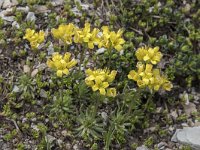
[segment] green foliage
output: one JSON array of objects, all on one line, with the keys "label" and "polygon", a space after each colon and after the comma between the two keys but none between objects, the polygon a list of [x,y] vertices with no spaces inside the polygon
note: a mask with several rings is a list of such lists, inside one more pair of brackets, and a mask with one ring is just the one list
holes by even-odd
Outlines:
[{"label": "green foliage", "polygon": [[[200,30],[198,25],[200,12],[198,8],[199,3],[196,1],[186,1],[185,4],[178,1],[168,0],[164,1],[158,0],[143,0],[137,1],[123,0],[119,2],[115,1],[106,1],[103,3],[99,0],[93,1],[94,8],[87,10],[79,3],[74,1],[66,0],[63,6],[60,6],[62,11],[57,11],[50,1],[38,0],[18,0],[20,6],[28,6],[33,13],[38,5],[46,6],[52,11],[47,15],[36,13],[37,18],[36,22],[25,21],[26,14],[14,8],[12,13],[16,22],[19,23],[19,28],[12,27],[0,17],[0,46],[3,51],[0,50],[0,63],[4,65],[5,59],[8,70],[3,70],[0,76],[0,110],[1,108],[0,117],[14,118],[22,133],[29,139],[33,139],[37,144],[37,149],[65,149],[65,147],[53,147],[54,143],[48,140],[47,134],[53,132],[57,134],[57,137],[69,141],[74,144],[77,140],[83,145],[83,149],[88,148],[95,150],[100,149],[130,149],[128,148],[136,149],[140,143],[135,143],[130,137],[137,136],[137,132],[142,133],[144,128],[149,128],[152,122],[157,118],[162,121],[158,122],[156,131],[158,136],[162,138],[168,137],[168,130],[162,128],[163,124],[171,125],[173,121],[168,115],[168,110],[167,106],[175,106],[180,105],[178,95],[189,88],[199,87],[198,82],[200,78],[200,56],[199,52]],[[124,31],[124,37],[127,41],[123,46],[124,51],[117,53],[112,49],[109,53],[107,50],[98,54],[95,50],[87,51],[87,49],[79,44],[75,45],[63,46],[61,42],[54,40],[50,33],[50,29],[55,28],[59,25],[68,23],[72,22],[77,26],[82,26],[86,22],[91,22],[91,26],[98,27],[108,24],[110,28],[114,31],[122,27]],[[138,89],[136,84],[128,80],[127,75],[130,70],[136,69],[136,62],[135,52],[137,48],[145,45],[153,47],[158,45],[164,55],[162,60],[159,65],[161,70],[167,75],[169,80],[173,82],[174,86],[171,93],[162,91],[157,93],[153,93],[147,89]],[[82,69],[92,68],[92,69],[109,67],[117,72],[116,78],[112,86],[117,89],[117,96],[113,98],[104,96],[92,91],[85,83],[85,73]],[[67,51],[71,52],[76,59],[81,58],[82,66],[70,70],[70,74],[62,78],[58,78],[45,67],[42,69],[38,66],[45,63],[49,55],[46,50],[52,43],[55,52],[63,53]],[[44,47],[37,52],[32,52],[22,41],[26,27],[36,30],[34,31],[42,30],[49,33],[45,38]],[[13,130],[3,136],[3,140],[8,142],[17,136],[17,130]],[[153,148],[154,140],[153,136],[149,135],[143,142],[147,147]],[[179,122],[185,122],[189,117],[184,114],[180,114],[175,121]],[[26,63],[30,68],[30,72],[26,73],[18,72]],[[26,148],[23,140],[19,142],[16,146],[18,150],[22,150]],[[199,113],[191,114],[196,120],[200,120]],[[157,112],[158,107],[165,107],[161,112]],[[67,130],[67,134],[63,136],[61,130]],[[38,69],[38,73],[33,76],[32,72]],[[71,10],[76,7],[79,14]],[[37,128],[31,128],[34,123]],[[191,149],[186,146],[181,149]],[[190,102],[195,98],[189,97]],[[98,15],[100,9],[102,16]],[[84,55],[80,58],[80,53]],[[7,61],[12,64],[7,65]],[[45,18],[44,22],[40,20]]]},{"label": "green foliage", "polygon": [[103,128],[103,124],[101,120],[102,119],[97,116],[96,108],[93,106],[90,107],[89,106],[85,112],[81,112],[77,119],[78,127],[74,130],[76,130],[77,136],[81,137],[85,140],[91,142],[102,138],[102,133],[104,132]]}]

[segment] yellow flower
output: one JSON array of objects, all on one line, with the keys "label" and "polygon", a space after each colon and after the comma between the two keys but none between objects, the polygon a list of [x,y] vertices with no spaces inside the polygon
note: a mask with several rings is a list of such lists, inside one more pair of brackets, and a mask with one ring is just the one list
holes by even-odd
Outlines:
[{"label": "yellow flower", "polygon": [[85,23],[84,28],[83,29],[75,28],[75,32],[74,41],[76,43],[82,43],[83,42],[88,43],[90,38],[91,38],[92,33],[91,35],[90,30],[90,24],[89,23]]},{"label": "yellow flower", "polygon": [[31,30],[29,27],[27,30],[26,28],[26,33],[24,37],[22,38],[25,39],[29,41],[32,48],[34,49],[38,48],[39,45],[43,42],[44,42],[44,39],[45,35],[44,31],[39,31],[39,33],[35,32],[35,30]]},{"label": "yellow flower", "polygon": [[76,43],[80,43],[80,45],[83,41],[83,39],[81,35],[82,34],[82,30],[76,27],[75,26],[74,33],[74,42]]},{"label": "yellow flower", "polygon": [[[99,89],[100,94],[105,95],[106,95],[106,89],[109,85],[109,83],[113,82],[113,81],[115,78],[117,71],[113,70],[111,72],[107,69],[97,69],[92,71],[91,69],[87,69],[86,72],[87,78],[86,76],[85,82],[88,86],[92,87],[93,92],[94,91],[98,91]],[[112,91],[113,93],[113,90],[108,92],[110,92],[110,95]]]},{"label": "yellow flower", "polygon": [[63,42],[67,44],[71,44],[72,42],[73,37],[74,33],[74,28],[75,28],[73,24],[71,23],[70,23],[67,25],[62,24],[56,29],[52,29],[52,31],[51,31],[54,37],[54,38],[62,40]]},{"label": "yellow flower", "polygon": [[140,78],[139,74],[134,70],[131,70],[128,75],[128,78],[134,80],[134,81],[138,81]]},{"label": "yellow flower", "polygon": [[159,53],[159,47],[150,48],[146,47],[140,47],[142,48],[138,48],[138,50],[136,52],[136,56],[139,61],[142,61],[149,62],[155,65],[156,64],[161,61],[162,55],[160,51]]},{"label": "yellow flower", "polygon": [[115,97],[116,95],[116,89],[114,88],[108,88],[107,91],[107,96],[111,97]]},{"label": "yellow flower", "polygon": [[56,53],[53,54],[52,59],[48,59],[47,62],[48,67],[51,68],[56,71],[56,73],[58,77],[62,77],[64,75],[68,75],[69,73],[69,69],[70,69],[76,65],[77,63],[77,61],[73,59],[71,60],[70,61],[71,54],[67,52],[68,53],[63,54],[65,55],[63,56],[56,52]]},{"label": "yellow flower", "polygon": [[171,90],[173,87],[172,83],[170,81],[166,81],[163,85],[162,88],[167,91],[171,91]]},{"label": "yellow flower", "polygon": [[100,29],[102,29],[102,34],[100,38],[100,40],[98,44],[98,47],[101,48],[101,47],[110,48],[111,45],[110,40],[110,34],[109,27],[108,26],[104,26]]},{"label": "yellow flower", "polygon": [[105,89],[109,86],[108,82],[103,82],[100,80],[96,80],[96,83],[92,86],[92,90],[95,91],[99,90],[101,95],[105,95],[106,94],[106,90]]},{"label": "yellow flower", "polygon": [[95,44],[98,44],[100,40],[99,36],[98,38],[98,33],[100,32],[99,29],[95,28],[94,28],[88,41],[88,47],[89,49],[93,49]]},{"label": "yellow flower", "polygon": [[112,45],[117,51],[121,51],[123,47],[122,48],[122,44],[126,43],[125,42],[125,40],[121,37],[123,32],[122,30],[118,30],[118,31],[116,34],[114,31],[110,33],[110,40],[112,44]]}]

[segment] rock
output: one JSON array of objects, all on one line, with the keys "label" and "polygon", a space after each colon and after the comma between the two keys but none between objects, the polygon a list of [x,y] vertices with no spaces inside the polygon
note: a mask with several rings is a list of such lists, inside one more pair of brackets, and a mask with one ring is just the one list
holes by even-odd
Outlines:
[{"label": "rock", "polygon": [[35,8],[36,11],[34,12],[39,13],[48,13],[52,11],[50,10],[44,5],[37,5]]},{"label": "rock", "polygon": [[60,133],[65,137],[69,135],[67,131],[68,130],[64,130]]},{"label": "rock", "polygon": [[34,69],[31,74],[31,77],[35,77],[37,74],[39,70],[38,69]]},{"label": "rock", "polygon": [[52,42],[51,42],[47,49],[48,53],[48,55],[52,55],[54,52],[54,48]]},{"label": "rock", "polygon": [[73,150],[79,150],[79,148],[78,144],[76,144],[73,146]]},{"label": "rock", "polygon": [[0,3],[0,8],[2,8],[3,2],[5,1],[1,0]]},{"label": "rock", "polygon": [[29,8],[28,6],[24,7],[19,7],[15,8],[19,11],[23,11],[22,12],[28,13],[30,9]]},{"label": "rock", "polygon": [[64,0],[51,0],[51,4],[54,6],[59,6],[64,4]]},{"label": "rock", "polygon": [[177,129],[171,140],[171,141],[175,142],[179,142],[179,143],[191,146],[194,150],[199,150],[200,148],[200,126],[198,127],[190,127],[182,129]]},{"label": "rock", "polygon": [[[3,2],[1,3],[3,9],[9,8],[18,5],[18,1],[17,0],[3,0]],[[3,3],[3,4],[2,4]]]},{"label": "rock", "polygon": [[15,21],[12,23],[12,27],[14,27],[18,29],[20,28],[19,24]]},{"label": "rock", "polygon": [[176,120],[178,116],[177,111],[175,110],[171,112],[170,115],[174,120]]},{"label": "rock", "polygon": [[155,127],[151,127],[144,129],[144,134],[149,133],[156,131],[156,127],[154,126]]},{"label": "rock", "polygon": [[23,68],[24,73],[30,73],[30,67],[28,65],[24,65]]},{"label": "rock", "polygon": [[195,120],[194,126],[196,127],[200,126],[200,122],[197,120]]},{"label": "rock", "polygon": [[141,146],[136,148],[136,150],[148,150],[148,148],[144,145]]},{"label": "rock", "polygon": [[51,143],[56,140],[56,138],[48,134],[47,134],[45,138],[48,143]]},{"label": "rock", "polygon": [[189,103],[189,97],[188,92],[187,94],[185,90],[183,93],[179,95],[179,98],[185,102],[185,105],[188,105]]},{"label": "rock", "polygon": [[188,105],[184,105],[184,110],[187,116],[190,116],[193,112],[197,112],[196,105],[195,104],[190,102]]},{"label": "rock", "polygon": [[45,98],[47,98],[47,94],[45,90],[41,89],[40,92],[40,97]]},{"label": "rock", "polygon": [[35,13],[33,12],[28,12],[27,17],[26,15],[26,20],[29,21],[33,21],[33,23],[36,19]]},{"label": "rock", "polygon": [[44,70],[47,66],[45,63],[40,63],[42,64],[39,64],[36,68],[40,71]]},{"label": "rock", "polygon": [[14,87],[12,91],[16,93],[20,92],[20,88],[16,85],[14,85]]},{"label": "rock", "polygon": [[75,7],[70,10],[77,16],[82,16],[82,13],[76,8],[78,7]]},{"label": "rock", "polygon": [[168,145],[167,144],[166,142],[161,142],[158,144],[157,145],[159,149],[160,150],[166,149],[164,148]]},{"label": "rock", "polygon": [[103,48],[101,48],[97,50],[96,52],[97,56],[99,54],[105,53],[103,52],[107,49]]},{"label": "rock", "polygon": [[190,126],[186,123],[181,123],[182,127],[188,127]]}]

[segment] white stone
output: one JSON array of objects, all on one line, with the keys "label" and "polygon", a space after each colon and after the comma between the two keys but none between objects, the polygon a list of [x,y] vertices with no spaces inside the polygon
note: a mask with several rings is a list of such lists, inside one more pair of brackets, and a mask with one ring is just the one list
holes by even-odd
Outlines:
[{"label": "white stone", "polygon": [[0,8],[1,8],[4,2],[3,0],[0,0]]},{"label": "white stone", "polygon": [[59,6],[64,4],[64,0],[52,0],[51,3],[53,6]]},{"label": "white stone", "polygon": [[25,7],[18,7],[16,8],[19,12],[20,11],[27,13],[29,12],[29,7],[27,6]]},{"label": "white stone", "polygon": [[16,0],[11,0],[13,1],[9,0],[4,0],[3,3],[2,8],[4,9],[12,7],[18,5],[18,1]]},{"label": "white stone", "polygon": [[20,90],[18,86],[16,84],[13,89],[13,92],[17,93],[21,91]]},{"label": "white stone", "polygon": [[15,21],[12,23],[12,27],[16,27],[18,30],[20,28],[19,24]]},{"label": "white stone", "polygon": [[99,54],[105,53],[103,52],[107,49],[103,48],[101,48],[97,50],[96,52],[97,56]]},{"label": "white stone", "polygon": [[189,104],[184,106],[184,110],[187,116],[190,116],[193,112],[197,112],[196,105],[195,104],[190,102]]},{"label": "white stone", "polygon": [[52,42],[51,42],[47,49],[48,55],[52,55],[54,52],[54,48]]},{"label": "white stone", "polygon": [[143,145],[141,146],[136,148],[136,150],[147,150],[149,149],[145,146]]},{"label": "white stone", "polygon": [[34,8],[36,9],[36,13],[48,13],[52,11],[48,9],[47,6],[43,5],[38,5]]},{"label": "white stone", "polygon": [[36,19],[36,17],[34,13],[35,12],[28,12],[27,17],[26,15],[26,20],[29,21],[33,21],[33,23]]},{"label": "white stone", "polygon": [[24,65],[23,68],[24,73],[29,73],[30,71],[30,67],[28,65]]},{"label": "white stone", "polygon": [[37,74],[39,70],[38,69],[34,69],[31,74],[31,77],[35,77]]},{"label": "white stone", "polygon": [[14,16],[9,16],[7,17],[5,16],[1,18],[5,21],[12,22],[14,21]]},{"label": "white stone", "polygon": [[47,98],[47,94],[45,90],[41,89],[40,92],[40,97],[45,98]]},{"label": "white stone", "polygon": [[182,129],[177,129],[171,140],[171,141],[176,142],[180,142],[178,143],[189,145],[195,150],[200,150],[200,126],[198,127],[189,127]]}]

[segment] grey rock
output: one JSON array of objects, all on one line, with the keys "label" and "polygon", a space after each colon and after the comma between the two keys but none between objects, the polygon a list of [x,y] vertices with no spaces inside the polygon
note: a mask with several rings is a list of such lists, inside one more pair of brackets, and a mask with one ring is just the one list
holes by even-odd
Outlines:
[{"label": "grey rock", "polygon": [[12,27],[14,27],[18,29],[20,28],[19,24],[15,21],[12,23]]},{"label": "grey rock", "polygon": [[16,85],[14,85],[13,92],[17,93],[20,92],[20,88]]},{"label": "grey rock", "polygon": [[23,11],[22,12],[28,13],[30,9],[29,8],[28,6],[24,7],[19,7],[15,8],[19,11]]},{"label": "grey rock", "polygon": [[171,140],[171,141],[176,142],[178,142],[182,144],[189,145],[195,150],[199,150],[200,148],[200,126],[198,127],[189,127],[182,129],[177,129]]},{"label": "grey rock", "polygon": [[41,89],[40,92],[40,97],[45,98],[47,98],[47,94],[45,90]]},{"label": "grey rock", "polygon": [[78,7],[75,7],[70,10],[74,13],[74,14],[78,16],[82,16],[82,13],[76,8]]},{"label": "grey rock", "polygon": [[136,150],[150,150],[144,145],[141,146],[136,148]]},{"label": "grey rock", "polygon": [[47,49],[48,55],[52,55],[54,52],[54,48],[52,42],[51,42]]},{"label": "grey rock", "polygon": [[189,96],[187,92],[185,91],[181,94],[179,94],[179,98],[185,102],[185,105],[188,105],[189,103]]},{"label": "grey rock", "polygon": [[36,68],[40,71],[44,70],[47,66],[45,63],[40,63],[42,64],[39,64]]},{"label": "grey rock", "polygon": [[159,149],[160,150],[166,149],[164,148],[168,145],[167,144],[166,142],[161,142],[157,145]]},{"label": "grey rock", "polygon": [[1,0],[0,3],[0,8],[1,8],[4,2],[5,1]]},{"label": "grey rock", "polygon": [[23,68],[24,73],[30,73],[30,67],[28,65],[24,65]]},{"label": "grey rock", "polygon": [[48,134],[47,134],[45,138],[45,140],[49,143],[51,143],[56,140],[56,138]]},{"label": "grey rock", "polygon": [[47,13],[52,11],[48,9],[47,6],[43,5],[38,5],[34,8],[36,9],[36,13]]},{"label": "grey rock", "polygon": [[170,113],[171,117],[175,120],[177,119],[178,115],[176,110],[175,110]]},{"label": "grey rock", "polygon": [[4,16],[1,18],[5,21],[12,22],[14,21],[14,16],[10,16],[6,17],[8,16]]},{"label": "grey rock", "polygon": [[33,21],[33,23],[36,19],[35,13],[33,12],[28,12],[27,17],[26,15],[26,20],[29,21]]},{"label": "grey rock", "polygon": [[39,70],[38,69],[34,69],[31,74],[31,77],[35,77],[37,74]]},{"label": "grey rock", "polygon": [[195,104],[190,102],[188,105],[184,105],[184,110],[187,116],[190,116],[193,112],[197,112],[196,105]]},{"label": "grey rock", "polygon": [[100,54],[104,53],[106,49],[105,48],[102,48],[98,49],[96,53],[97,55]]},{"label": "grey rock", "polygon": [[18,1],[16,0],[3,0],[2,8],[4,9],[12,7],[18,5]]},{"label": "grey rock", "polygon": [[54,6],[59,6],[64,4],[64,0],[51,0],[51,4]]}]

